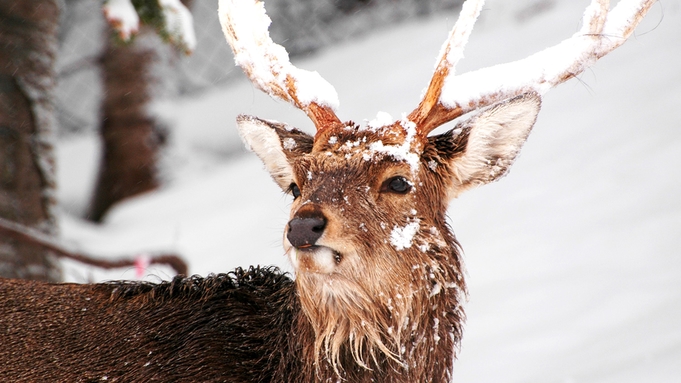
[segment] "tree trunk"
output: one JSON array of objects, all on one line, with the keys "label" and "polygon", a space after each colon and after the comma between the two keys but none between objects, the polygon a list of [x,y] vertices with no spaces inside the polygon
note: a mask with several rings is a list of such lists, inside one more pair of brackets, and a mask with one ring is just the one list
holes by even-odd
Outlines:
[{"label": "tree trunk", "polygon": [[[54,65],[57,49],[57,30],[60,10],[56,0],[27,0],[15,1],[1,0],[0,6],[0,217],[51,234],[56,233],[56,223],[52,211],[54,204],[54,165],[51,142],[54,128],[53,95],[55,74]],[[54,281],[60,279],[60,273],[56,262],[49,252],[40,247],[5,237],[0,237],[0,276],[7,277]]]},{"label": "tree trunk", "polygon": [[155,189],[158,185],[156,163],[157,154],[163,139],[156,126],[156,122],[147,111],[153,85],[150,73],[157,56],[153,44],[143,44],[144,34],[151,34],[150,29],[144,28],[134,42],[124,45],[107,36],[107,42],[102,58],[101,70],[104,90],[104,99],[102,104],[100,132],[103,143],[103,155],[94,196],[88,218],[94,221],[100,221],[112,205],[126,198]]},{"label": "tree trunk", "polygon": [[[151,27],[143,25],[139,34],[132,43],[122,44],[110,36],[106,36],[105,50],[102,56],[101,69],[104,92],[104,99],[102,103],[100,133],[102,140],[103,152],[98,179],[87,219],[100,222],[111,207],[121,200],[155,189],[159,184],[157,173],[157,157],[162,146],[166,140],[165,132],[147,111],[156,79],[150,74],[159,60],[160,49],[170,49],[160,44]],[[181,0],[187,8],[191,8],[193,0]]]}]

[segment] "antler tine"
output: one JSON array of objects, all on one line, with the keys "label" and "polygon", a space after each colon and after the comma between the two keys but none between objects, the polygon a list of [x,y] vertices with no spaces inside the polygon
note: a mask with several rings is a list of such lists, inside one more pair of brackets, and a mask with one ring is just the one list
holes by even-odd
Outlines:
[{"label": "antler tine", "polygon": [[622,0],[609,12],[609,0],[594,0],[585,10],[582,29],[570,38],[554,46],[521,60],[454,76],[451,69],[436,70],[431,85],[418,108],[409,115],[410,120],[416,123],[419,135],[423,137],[437,127],[465,113],[523,93],[535,92],[541,95],[551,88],[580,74],[599,59],[624,43],[651,7],[658,0]]},{"label": "antler tine", "polygon": [[[456,110],[443,111],[441,107],[440,98],[445,79],[454,74],[454,69],[459,60],[463,57],[463,51],[482,8],[485,0],[473,0],[464,2],[458,19],[441,49],[436,68],[430,83],[418,107],[407,117],[417,125],[419,131],[424,136],[433,129],[445,122],[455,118],[463,114]],[[435,120],[447,119],[441,122],[434,121],[432,117],[440,117]]]},{"label": "antler tine", "polygon": [[334,112],[338,105],[338,97],[334,88],[316,72],[312,72],[300,69],[292,65],[285,49],[271,40],[268,31],[271,20],[266,14],[262,0],[220,0],[218,12],[224,35],[233,51],[236,64],[241,67],[254,85],[271,96],[290,103],[305,112],[319,131],[332,124],[341,122]]}]

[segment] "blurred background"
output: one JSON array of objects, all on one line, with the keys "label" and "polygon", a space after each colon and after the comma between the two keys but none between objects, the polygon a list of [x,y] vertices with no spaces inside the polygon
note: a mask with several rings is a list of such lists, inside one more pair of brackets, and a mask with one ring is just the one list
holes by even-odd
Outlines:
[{"label": "blurred background", "polygon": [[[681,382],[681,107],[681,0],[666,0],[656,3],[629,41],[578,77],[547,93],[537,124],[510,174],[499,182],[470,192],[451,202],[450,223],[464,249],[469,289],[468,320],[455,373],[456,382]],[[176,271],[166,265],[142,267],[157,254],[174,254],[186,263],[190,274],[224,273],[238,266],[274,264],[291,271],[281,247],[282,229],[287,221],[290,198],[279,191],[254,155],[244,150],[235,128],[235,116],[242,113],[283,121],[309,131],[313,129],[305,115],[287,104],[274,101],[250,85],[234,63],[216,17],[217,1],[185,2],[192,13],[197,44],[189,57],[162,39],[152,28],[142,29],[130,44],[119,44],[105,21],[99,1],[63,0],[55,11],[52,100],[37,99],[36,117],[44,114],[49,130],[26,135],[24,141],[44,150],[52,160],[42,165],[44,179],[21,184],[47,186],[28,203],[26,189],[11,182],[11,175],[24,174],[8,160],[15,151],[16,135],[0,112],[0,117],[0,217],[28,226],[32,238],[40,237],[58,248],[96,260],[133,260],[121,268],[106,269],[34,249],[27,242],[0,233],[0,275],[81,282],[139,278],[155,281],[171,278]],[[414,109],[431,75],[439,49],[457,18],[459,0],[268,0],[265,4],[272,21],[271,38],[286,47],[296,66],[317,71],[337,88],[340,99],[339,118],[359,122],[373,119],[379,110],[397,117]],[[578,31],[587,0],[488,0],[456,72],[460,73],[519,59],[556,44]],[[44,82],[11,81],[19,89],[38,89]],[[33,205],[48,206],[48,213],[23,214]],[[0,81],[14,77],[4,69]]]}]

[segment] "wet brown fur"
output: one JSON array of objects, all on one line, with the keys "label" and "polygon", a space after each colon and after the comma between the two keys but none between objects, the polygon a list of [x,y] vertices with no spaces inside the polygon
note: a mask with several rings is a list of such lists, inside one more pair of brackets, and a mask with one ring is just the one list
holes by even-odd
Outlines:
[{"label": "wet brown fur", "polygon": [[[301,342],[311,336],[309,328],[301,319],[293,281],[275,269],[252,268],[204,278],[196,277],[187,278],[177,277],[171,281],[158,284],[138,282],[118,282],[99,284],[52,284],[15,280],[0,280],[0,380],[16,382],[155,382],[289,382],[307,375],[301,356]],[[313,373],[308,367],[307,377]]]}]

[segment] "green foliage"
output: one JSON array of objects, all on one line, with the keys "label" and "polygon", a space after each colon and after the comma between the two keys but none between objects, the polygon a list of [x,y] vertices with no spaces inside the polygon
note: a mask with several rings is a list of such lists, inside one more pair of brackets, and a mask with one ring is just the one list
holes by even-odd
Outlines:
[{"label": "green foliage", "polygon": [[141,23],[151,26],[159,32],[165,29],[165,18],[162,10],[159,4],[158,0],[131,0],[140,18]]}]

